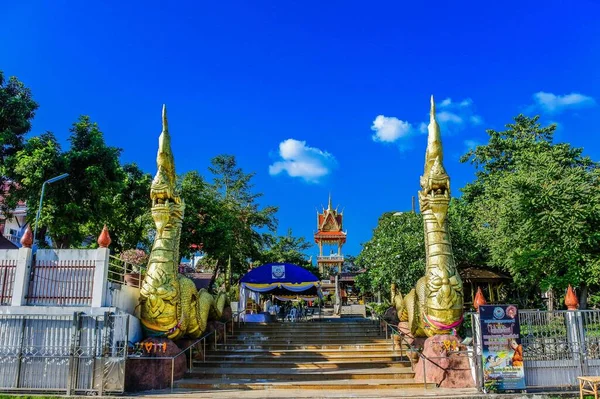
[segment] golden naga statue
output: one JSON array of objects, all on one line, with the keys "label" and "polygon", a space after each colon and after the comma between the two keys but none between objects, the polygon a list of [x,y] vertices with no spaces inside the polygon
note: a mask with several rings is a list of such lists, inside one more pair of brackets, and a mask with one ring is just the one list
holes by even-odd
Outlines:
[{"label": "golden naga statue", "polygon": [[426,267],[425,276],[419,279],[415,287],[404,298],[396,290],[396,286],[392,283],[392,305],[397,309],[399,320],[407,322],[411,332],[416,337],[430,337],[434,335],[449,334],[460,325],[463,319],[463,285],[455,265],[448,227],[447,215],[450,198],[450,186],[449,177],[443,165],[443,152],[439,126],[435,117],[435,103],[432,95],[431,100],[430,122],[428,126],[428,142],[426,152],[424,174],[420,180],[421,190],[418,194],[420,208],[424,223],[426,258]]},{"label": "golden naga statue", "polygon": [[179,245],[185,205],[177,191],[174,158],[171,150],[166,111],[166,106],[163,105],[162,118],[163,128],[159,140],[159,147],[157,157],[157,171],[151,186],[150,195],[152,202],[151,212],[156,226],[156,235],[150,255],[147,269],[140,291],[141,321],[147,336],[162,336],[173,340],[184,337],[198,338],[206,331],[208,320],[216,320],[222,317],[223,311],[229,302],[225,293],[220,293],[215,300],[211,294],[204,289],[198,291],[193,281],[179,273]]}]

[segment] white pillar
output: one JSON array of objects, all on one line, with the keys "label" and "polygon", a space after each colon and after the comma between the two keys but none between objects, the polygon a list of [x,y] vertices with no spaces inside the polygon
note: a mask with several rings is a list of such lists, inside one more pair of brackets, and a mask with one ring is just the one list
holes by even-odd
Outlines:
[{"label": "white pillar", "polygon": [[96,248],[95,267],[91,307],[102,307],[106,306],[106,297],[107,281],[109,265],[109,258],[110,250],[107,248]]},{"label": "white pillar", "polygon": [[32,258],[32,249],[30,248],[22,247],[18,249],[18,255],[12,296],[11,305],[14,306],[22,306],[26,305],[26,297],[28,289]]}]

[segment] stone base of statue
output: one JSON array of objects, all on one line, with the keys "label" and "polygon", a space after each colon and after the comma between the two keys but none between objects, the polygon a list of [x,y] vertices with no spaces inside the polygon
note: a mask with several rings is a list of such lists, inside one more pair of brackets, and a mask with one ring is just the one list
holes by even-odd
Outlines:
[{"label": "stone base of statue", "polygon": [[438,335],[426,339],[423,345],[422,355],[417,363],[414,367],[415,376],[414,378],[416,382],[435,383],[440,387],[451,388],[468,388],[475,387],[475,383],[472,375],[469,357],[464,353],[465,347],[461,345],[458,337],[450,335]]},{"label": "stone base of statue", "polygon": [[171,383],[172,363],[173,365],[173,381],[183,378],[187,370],[187,357],[184,355],[177,357],[173,364],[170,358],[164,359],[164,357],[171,357],[180,353],[181,349],[172,341],[166,338],[147,338],[138,345],[138,353],[130,355],[127,359],[125,379],[125,391],[130,392],[169,388]]}]

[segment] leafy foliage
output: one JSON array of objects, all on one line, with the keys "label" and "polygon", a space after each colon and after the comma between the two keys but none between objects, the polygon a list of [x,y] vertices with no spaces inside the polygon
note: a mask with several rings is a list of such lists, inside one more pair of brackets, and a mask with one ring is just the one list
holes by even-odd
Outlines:
[{"label": "leafy foliage", "polygon": [[541,127],[537,117],[531,118],[519,114],[503,133],[488,129],[490,139],[487,145],[479,146],[464,156],[462,162],[471,161],[478,169],[477,180],[464,188],[464,198],[474,216],[472,227],[477,238],[489,251],[490,262],[509,272],[520,287],[538,286],[545,290],[552,288],[563,291],[568,284],[585,286],[598,282],[600,277],[600,209],[599,172],[597,164],[582,155],[582,149],[574,148],[567,144],[554,144],[552,140],[556,125]]},{"label": "leafy foliage", "polygon": [[304,237],[294,237],[291,229],[290,228],[285,236],[279,236],[269,235],[265,237],[266,239],[265,247],[263,251],[261,251],[258,262],[262,264],[278,262],[284,262],[291,263],[306,267],[310,265],[306,256],[303,252],[310,248],[311,244],[306,241]]},{"label": "leafy foliage", "polygon": [[356,259],[357,264],[366,268],[366,272],[357,276],[357,284],[362,291],[375,292],[380,291],[385,297],[389,297],[391,283],[395,282],[402,293],[406,293],[412,289],[419,278],[423,276],[425,264],[425,253],[422,216],[414,213],[385,213],[380,218],[371,240],[363,245],[363,249]]},{"label": "leafy foliage", "polygon": [[262,194],[254,192],[252,182],[253,173],[247,174],[238,166],[235,157],[231,155],[220,155],[212,159],[209,169],[213,174],[213,183],[206,182],[197,171],[188,172],[181,177],[181,193],[186,205],[180,249],[182,255],[190,254],[193,250],[192,245],[203,244],[203,250],[215,261],[214,278],[219,271],[224,271],[230,256],[232,264],[232,274],[237,277],[246,271],[249,261],[261,259],[261,250],[271,238],[277,224],[275,216],[277,208],[272,206],[261,208],[258,201]]},{"label": "leafy foliage", "polygon": [[[19,189],[11,196],[25,201],[29,204],[38,204],[42,182],[63,173],[69,173],[69,177],[48,186],[44,198],[42,211],[39,223],[41,227],[38,238],[44,237],[47,230],[57,248],[84,246],[87,239],[97,237],[104,224],[108,224],[113,240],[113,248],[118,251],[124,248],[134,248],[141,244],[146,244],[150,225],[148,194],[151,180],[149,175],[144,173],[134,164],[121,166],[119,162],[120,149],[106,145],[100,128],[86,116],[82,116],[70,129],[70,149],[63,152],[54,135],[50,132],[28,139],[21,150],[16,153],[13,174],[19,182]],[[30,206],[28,218],[33,221],[36,210],[35,206]]]}]

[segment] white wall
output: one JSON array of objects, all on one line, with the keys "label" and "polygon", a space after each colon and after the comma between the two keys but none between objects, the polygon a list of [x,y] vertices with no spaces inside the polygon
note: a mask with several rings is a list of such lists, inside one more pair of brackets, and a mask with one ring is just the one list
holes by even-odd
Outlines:
[{"label": "white wall", "polygon": [[36,254],[37,261],[44,261],[67,260],[96,260],[96,250],[84,249],[39,249]]},{"label": "white wall", "polygon": [[140,294],[140,288],[108,282],[107,287],[106,302],[107,306],[116,307],[127,313],[134,315],[139,316],[139,310],[138,306]]}]

